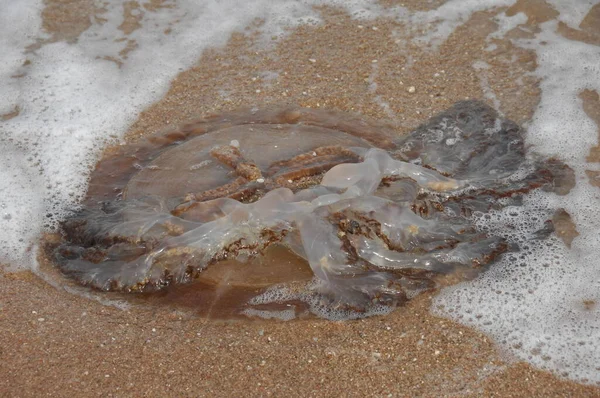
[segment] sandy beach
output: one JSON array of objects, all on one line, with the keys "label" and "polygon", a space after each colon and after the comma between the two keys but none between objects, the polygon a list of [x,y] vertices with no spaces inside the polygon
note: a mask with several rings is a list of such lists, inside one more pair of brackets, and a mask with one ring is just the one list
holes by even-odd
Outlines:
[{"label": "sandy beach", "polygon": [[[0,396],[13,397],[71,396],[288,396],[461,397],[600,397],[600,387],[578,384],[535,368],[500,351],[492,339],[482,333],[430,313],[432,293],[424,293],[387,316],[344,322],[310,319],[285,322],[277,321],[204,319],[188,309],[132,305],[124,310],[101,302],[100,292],[85,298],[66,289],[41,251],[38,257],[55,286],[29,271],[0,273]],[[534,35],[540,24],[557,16],[557,12],[542,0],[518,1],[513,7],[475,13],[436,48],[413,41],[421,33],[391,18],[380,17],[366,21],[354,19],[340,8],[318,7],[322,23],[291,28],[283,38],[266,38],[260,33],[265,21],[258,19],[244,30],[233,34],[225,46],[206,50],[194,66],[179,73],[164,96],[142,112],[125,136],[129,142],[204,115],[247,107],[287,104],[313,108],[335,109],[389,121],[401,136],[461,99],[481,99],[521,125],[529,122],[540,100],[535,52],[513,45],[509,39]],[[50,41],[76,41],[92,17],[101,18],[103,12],[91,2],[48,0],[43,15],[44,27],[51,35]],[[600,44],[600,5],[596,5],[577,31],[564,25],[561,33],[572,40]],[[488,36],[498,28],[494,15],[525,12],[528,22],[491,41]],[[139,11],[150,13],[161,1],[141,5],[134,1],[124,8],[123,31],[133,31],[139,26]],[[442,1],[426,2],[406,0],[401,4],[412,10],[435,8]],[[583,103],[592,103],[598,97],[587,93]],[[396,6],[397,1],[385,0],[383,6]]]}]

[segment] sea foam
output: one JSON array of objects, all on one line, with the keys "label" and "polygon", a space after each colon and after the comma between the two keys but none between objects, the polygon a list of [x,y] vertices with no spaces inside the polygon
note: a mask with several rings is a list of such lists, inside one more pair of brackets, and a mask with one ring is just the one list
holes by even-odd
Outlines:
[{"label": "sea foam", "polygon": [[[536,152],[560,158],[575,170],[577,185],[567,196],[540,193],[528,198],[522,211],[507,209],[492,216],[500,223],[512,219],[521,225],[531,224],[532,211],[540,207],[564,208],[571,216],[580,235],[574,240],[570,249],[557,239],[547,242],[535,242],[517,256],[506,256],[488,273],[473,281],[445,289],[434,301],[434,312],[476,327],[492,336],[506,352],[537,366],[580,381],[596,384],[600,383],[600,265],[598,258],[600,251],[600,218],[598,208],[600,192],[588,182],[585,170],[598,170],[598,165],[588,164],[585,159],[591,147],[598,143],[598,126],[584,113],[578,94],[585,89],[600,91],[600,47],[566,39],[556,33],[557,21],[550,21],[542,25],[542,29],[534,39],[517,41],[516,44],[536,51],[539,65],[535,73],[541,79],[542,99],[528,127],[527,141]],[[580,3],[577,8],[571,2],[565,20],[577,25],[590,6]],[[516,14],[513,18],[502,17],[504,23],[510,23],[510,19],[523,17]],[[504,232],[509,239],[516,234],[508,229]]]}]

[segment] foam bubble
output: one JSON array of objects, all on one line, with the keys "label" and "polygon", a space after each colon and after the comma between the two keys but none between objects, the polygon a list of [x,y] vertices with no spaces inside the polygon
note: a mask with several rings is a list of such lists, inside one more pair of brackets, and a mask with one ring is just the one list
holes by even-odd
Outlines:
[{"label": "foam bubble", "polygon": [[[37,231],[41,229],[43,208],[37,199],[42,193],[42,181],[39,175],[29,167],[26,154],[21,151],[15,149],[0,158],[0,170],[12,170],[8,173],[3,173],[0,183],[0,220],[2,227],[2,233],[0,237],[0,246],[2,250],[0,254],[0,262],[7,262],[11,258],[21,263],[25,261],[32,249],[31,244],[37,236]],[[14,262],[10,268],[18,269]]]},{"label": "foam bubble", "polygon": [[252,308],[247,308],[241,313],[249,317],[258,317],[264,319],[277,319],[283,321],[288,321],[296,318],[295,308],[293,308],[282,310],[259,310]]}]

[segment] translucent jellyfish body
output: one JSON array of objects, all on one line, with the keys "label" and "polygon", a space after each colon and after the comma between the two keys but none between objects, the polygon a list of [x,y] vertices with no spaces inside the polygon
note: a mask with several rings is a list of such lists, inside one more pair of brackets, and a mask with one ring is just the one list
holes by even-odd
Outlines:
[{"label": "translucent jellyfish body", "polygon": [[[399,136],[392,127],[336,112],[301,109],[255,109],[207,118],[149,138],[139,143],[122,146],[100,161],[91,179],[88,197],[82,208],[63,224],[64,241],[54,253],[61,270],[78,281],[98,289],[131,292],[168,291],[189,296],[182,284],[214,292],[210,297],[193,302],[206,307],[221,299],[243,314],[290,318],[305,310],[327,318],[344,319],[388,312],[419,292],[435,287],[435,276],[461,269],[484,269],[503,253],[518,250],[492,229],[473,222],[473,217],[509,205],[518,207],[521,197],[534,189],[568,191],[572,172],[559,161],[538,159],[526,154],[520,128],[480,102],[461,102],[405,136]],[[552,231],[550,226],[526,239],[540,239]],[[540,217],[552,218],[553,209],[546,209]]]}]

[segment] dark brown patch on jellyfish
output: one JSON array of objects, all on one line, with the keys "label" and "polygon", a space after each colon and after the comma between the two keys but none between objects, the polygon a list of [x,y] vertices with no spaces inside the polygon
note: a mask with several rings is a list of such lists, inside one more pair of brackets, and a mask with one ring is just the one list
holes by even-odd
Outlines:
[{"label": "dark brown patch on jellyfish", "polygon": [[290,305],[296,313],[309,309],[319,315],[337,319],[368,315],[401,304],[414,294],[435,287],[435,276],[465,269],[486,268],[511,247],[496,230],[475,227],[473,214],[499,211],[506,205],[518,206],[524,194],[539,188],[565,194],[572,186],[572,171],[558,160],[543,160],[526,154],[520,128],[481,102],[465,101],[436,116],[406,137],[397,138],[391,127],[338,112],[292,108],[255,109],[212,116],[151,137],[142,141],[109,150],[92,175],[89,192],[81,210],[63,223],[64,241],[55,251],[59,268],[79,282],[98,289],[136,292],[150,302],[202,307],[199,313],[230,316],[244,309],[264,310]]}]

